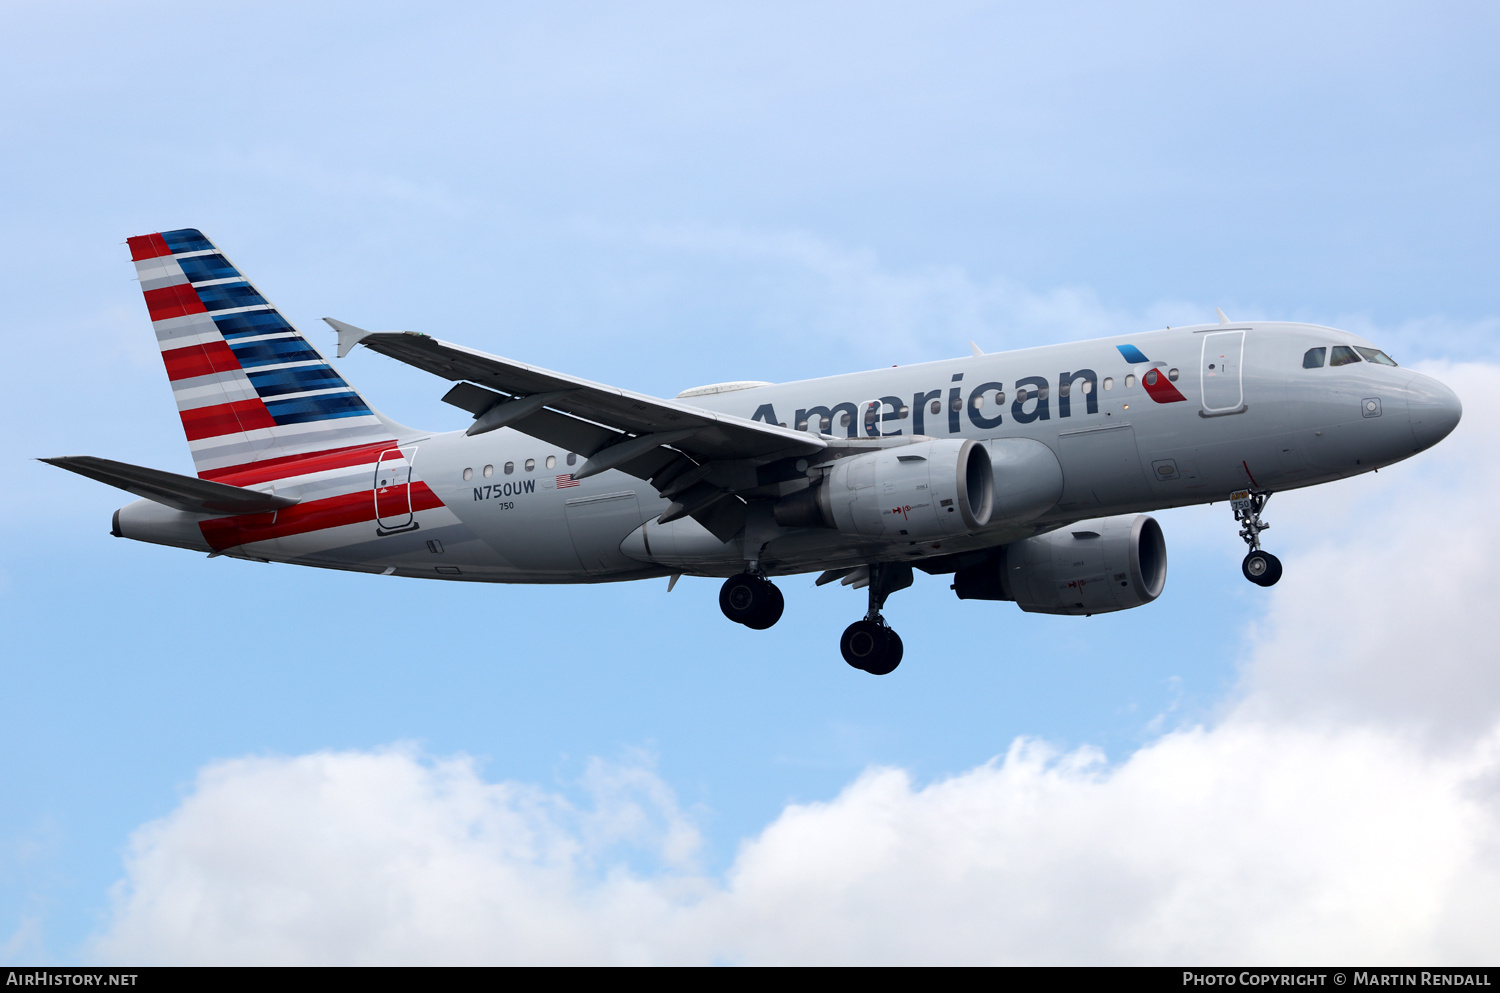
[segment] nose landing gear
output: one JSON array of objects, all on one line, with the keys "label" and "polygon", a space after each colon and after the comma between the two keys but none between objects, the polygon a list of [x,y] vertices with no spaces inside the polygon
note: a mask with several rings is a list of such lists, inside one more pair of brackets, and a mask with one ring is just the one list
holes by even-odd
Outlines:
[{"label": "nose landing gear", "polygon": [[778,588],[763,576],[748,572],[731,577],[723,585],[718,598],[721,610],[727,618],[755,630],[769,629],[780,619],[784,610],[784,598]]},{"label": "nose landing gear", "polygon": [[850,625],[840,639],[841,654],[850,666],[877,675],[887,675],[899,665],[905,652],[899,635],[887,625],[881,613],[886,598],[892,593],[912,585],[913,579],[911,565],[903,563],[872,563],[869,567],[869,608],[865,618]]},{"label": "nose landing gear", "polygon": [[1231,495],[1231,504],[1236,521],[1243,523],[1239,535],[1251,548],[1242,563],[1242,572],[1246,579],[1262,587],[1269,587],[1276,584],[1282,576],[1282,564],[1277,557],[1261,548],[1260,533],[1271,526],[1261,519],[1261,513],[1272,494],[1268,492],[1237,491]]}]

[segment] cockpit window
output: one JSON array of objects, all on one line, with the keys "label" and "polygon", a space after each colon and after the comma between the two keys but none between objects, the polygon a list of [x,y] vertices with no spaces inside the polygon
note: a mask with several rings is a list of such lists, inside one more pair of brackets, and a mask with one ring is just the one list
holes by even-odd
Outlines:
[{"label": "cockpit window", "polygon": [[1329,365],[1334,367],[1361,362],[1360,356],[1350,347],[1341,345],[1332,347],[1332,353]]},{"label": "cockpit window", "polygon": [[1396,367],[1397,363],[1379,349],[1355,346],[1355,349],[1366,361],[1378,364]]},{"label": "cockpit window", "polygon": [[1326,347],[1316,347],[1307,350],[1303,359],[1303,368],[1311,369],[1323,367],[1327,351]]}]

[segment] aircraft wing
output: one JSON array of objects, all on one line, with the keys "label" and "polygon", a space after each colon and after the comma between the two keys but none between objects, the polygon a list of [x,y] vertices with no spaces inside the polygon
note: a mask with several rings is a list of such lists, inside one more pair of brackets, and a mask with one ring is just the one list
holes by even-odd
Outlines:
[{"label": "aircraft wing", "polygon": [[39,460],[96,480],[175,509],[198,514],[247,514],[267,512],[297,504],[297,498],[276,495],[226,484],[91,456],[66,456]]},{"label": "aircraft wing", "polygon": [[722,502],[732,490],[713,484],[709,462],[760,462],[819,453],[828,443],[815,435],[733,415],[718,413],[561,374],[446,342],[416,332],[368,332],[336,320],[324,318],[338,333],[340,358],[357,344],[449,380],[461,381],[443,399],[476,415],[470,435],[506,426],[588,458],[573,475],[579,479],[613,468],[649,481],[675,504],[662,516],[663,522],[690,515],[725,540],[738,531],[744,517],[741,500],[736,514]]}]

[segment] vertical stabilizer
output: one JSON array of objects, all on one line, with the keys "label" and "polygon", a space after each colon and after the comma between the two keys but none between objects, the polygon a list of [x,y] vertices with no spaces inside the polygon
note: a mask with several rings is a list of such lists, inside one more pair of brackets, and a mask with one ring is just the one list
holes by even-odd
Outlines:
[{"label": "vertical stabilizer", "polygon": [[398,428],[373,411],[358,393],[199,230],[181,229],[127,239],[199,477],[224,480],[257,469],[260,476],[275,463],[292,463],[369,446],[394,444]]}]

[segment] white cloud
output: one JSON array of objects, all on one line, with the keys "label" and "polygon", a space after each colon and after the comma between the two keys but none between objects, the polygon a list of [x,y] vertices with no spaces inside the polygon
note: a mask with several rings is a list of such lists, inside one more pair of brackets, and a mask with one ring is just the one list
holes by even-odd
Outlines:
[{"label": "white cloud", "polygon": [[[614,769],[596,764],[587,779],[596,805],[581,813],[559,796],[514,783],[486,784],[468,760],[425,761],[407,748],[370,753],[322,753],[292,758],[252,758],[221,763],[203,771],[192,794],[172,816],[143,828],[134,839],[127,885],[109,933],[96,949],[103,959],[168,962],[390,962],[645,961],[648,938],[674,906],[680,886],[689,897],[698,884],[679,868],[690,863],[697,840],[658,779],[642,766]],[[650,842],[660,866],[646,882],[613,865],[592,865],[630,840]]]},{"label": "white cloud", "polygon": [[731,875],[723,940],[750,961],[1125,963],[1388,961],[1478,959],[1486,955],[1496,907],[1465,931],[1454,931],[1446,911],[1493,894],[1499,863],[1484,850],[1496,813],[1463,793],[1477,770],[1495,768],[1494,741],[1478,756],[1445,762],[1423,758],[1387,735],[1343,731],[1318,733],[1231,721],[1215,729],[1171,733],[1111,771],[1084,752],[1058,758],[1020,743],[999,763],[918,790],[898,771],[869,772],[831,803],[790,809],[741,854]]},{"label": "white cloud", "polygon": [[[979,278],[959,265],[927,265],[905,270],[890,267],[871,249],[840,246],[799,231],[767,232],[695,225],[649,227],[636,235],[650,247],[733,259],[777,269],[777,295],[796,310],[785,329],[789,335],[806,335],[811,328],[860,345],[916,357],[951,354],[967,340],[975,340],[985,350],[1138,331],[1146,315],[1133,315],[1108,307],[1087,287],[1057,287],[1039,292],[1005,277]],[[808,300],[798,299],[794,289],[803,280],[812,287]],[[1156,309],[1175,314],[1178,305],[1166,304]]]},{"label": "white cloud", "polygon": [[535,786],[486,782],[466,759],[430,760],[406,749],[234,760],[208,768],[176,811],[137,832],[110,924],[92,951],[100,959],[184,962],[767,962],[1474,963],[1492,959],[1500,902],[1500,692],[1489,631],[1500,536],[1487,522],[1500,471],[1481,456],[1500,448],[1500,425],[1483,401],[1500,387],[1500,367],[1455,365],[1440,372],[1466,398],[1466,421],[1444,446],[1379,476],[1277,498],[1278,541],[1288,567],[1262,625],[1246,634],[1243,685],[1214,724],[1170,731],[1112,766],[1093,748],[1058,755],[1037,742],[1017,741],[1002,759],[938,782],[917,785],[900,769],[870,769],[829,802],[789,806],[742,849],[721,879],[696,868],[697,834],[666,786],[641,762],[591,768],[586,810]]}]

